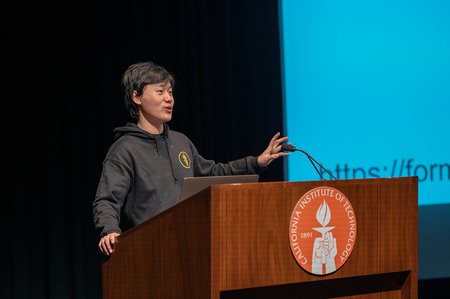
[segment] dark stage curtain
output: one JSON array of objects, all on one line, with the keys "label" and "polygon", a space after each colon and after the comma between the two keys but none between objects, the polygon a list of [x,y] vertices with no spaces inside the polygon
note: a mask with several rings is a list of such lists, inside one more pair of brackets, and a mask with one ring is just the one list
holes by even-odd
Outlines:
[{"label": "dark stage curtain", "polygon": [[[170,124],[171,128],[183,132],[190,137],[204,157],[220,162],[261,153],[274,133],[283,130],[280,56],[277,0],[247,1],[193,1],[171,0],[167,1],[64,1],[60,3],[2,3],[3,60],[4,64],[3,113],[7,131],[4,141],[6,145],[7,185],[1,211],[3,226],[0,298],[101,298],[100,264],[102,258],[97,247],[98,238],[92,220],[92,205],[104,155],[112,140],[114,127],[123,125],[129,118],[122,101],[123,96],[120,84],[121,75],[128,65],[137,61],[152,60],[167,67],[176,77],[174,118]],[[264,181],[283,180],[283,162],[280,158],[260,178]]]}]

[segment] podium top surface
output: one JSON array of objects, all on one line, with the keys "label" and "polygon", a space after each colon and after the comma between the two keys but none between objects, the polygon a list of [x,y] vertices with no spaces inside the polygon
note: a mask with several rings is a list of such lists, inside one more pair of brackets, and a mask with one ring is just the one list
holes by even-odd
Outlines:
[{"label": "podium top surface", "polygon": [[184,179],[180,196],[180,201],[182,201],[209,187],[209,186],[217,184],[228,184],[245,183],[258,182],[260,176],[256,174],[250,175],[242,175],[220,176],[216,176],[194,177],[188,177],[184,178]]}]

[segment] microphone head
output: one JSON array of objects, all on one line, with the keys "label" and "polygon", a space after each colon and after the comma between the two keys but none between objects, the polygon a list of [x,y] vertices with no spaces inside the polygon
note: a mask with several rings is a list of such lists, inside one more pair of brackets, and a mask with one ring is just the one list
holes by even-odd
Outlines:
[{"label": "microphone head", "polygon": [[289,144],[282,144],[281,147],[281,151],[287,151],[292,152],[296,151],[296,149],[293,145]]}]

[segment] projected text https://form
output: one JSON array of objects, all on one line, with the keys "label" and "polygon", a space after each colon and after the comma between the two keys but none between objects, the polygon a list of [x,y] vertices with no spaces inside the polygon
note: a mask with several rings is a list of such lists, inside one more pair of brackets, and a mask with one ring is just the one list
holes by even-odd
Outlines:
[{"label": "projected text https://form", "polygon": [[[364,167],[354,167],[347,163],[338,163],[334,168],[329,169],[337,179],[373,178],[388,177],[417,176],[419,181],[419,182],[430,181],[450,181],[450,163],[434,163],[424,164],[418,163],[413,159],[394,159],[390,166],[376,166]],[[322,175],[327,176],[328,174],[323,170],[321,170]]]}]

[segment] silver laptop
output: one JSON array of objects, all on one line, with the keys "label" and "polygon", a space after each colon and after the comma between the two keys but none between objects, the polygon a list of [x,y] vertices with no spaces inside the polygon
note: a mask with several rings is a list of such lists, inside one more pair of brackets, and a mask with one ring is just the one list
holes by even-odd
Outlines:
[{"label": "silver laptop", "polygon": [[184,200],[207,188],[212,185],[219,184],[230,184],[243,183],[258,182],[260,176],[256,174],[250,175],[241,175],[219,176],[191,177],[186,177],[184,179],[180,196],[180,201]]}]

